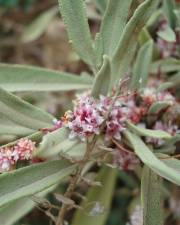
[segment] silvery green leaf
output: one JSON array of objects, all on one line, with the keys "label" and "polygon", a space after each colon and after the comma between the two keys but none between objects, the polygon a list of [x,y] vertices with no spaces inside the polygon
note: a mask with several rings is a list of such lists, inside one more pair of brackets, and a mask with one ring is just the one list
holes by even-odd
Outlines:
[{"label": "silvery green leaf", "polygon": [[86,77],[81,76],[77,76],[73,74],[51,70],[33,66],[21,65],[4,64],[0,64],[0,87],[12,92],[17,91],[62,91],[77,90],[90,88],[92,84],[92,80]]},{"label": "silvery green leaf", "polygon": [[172,82],[165,82],[163,83],[158,87],[157,91],[160,92],[161,92],[173,87],[174,86],[176,85]]},{"label": "silvery green leaf", "polygon": [[157,102],[153,103],[149,109],[148,114],[151,115],[158,115],[158,113],[162,110],[167,108],[172,105],[172,102],[170,101],[159,101],[161,102]]},{"label": "silvery green leaf", "polygon": [[174,28],[175,24],[175,20],[176,20],[174,12],[175,6],[175,0],[170,0],[172,1],[167,0],[163,0],[163,10],[166,16],[171,27]]},{"label": "silvery green leaf", "polygon": [[120,1],[122,0],[109,0],[107,4],[107,7],[102,21],[100,30],[100,34],[102,38],[103,52],[103,54],[108,56],[111,58],[116,50],[120,39],[127,21],[129,10],[132,0]]},{"label": "silvery green leaf", "polygon": [[11,172],[7,172],[0,175],[0,207],[1,207],[9,203],[19,199],[23,197],[34,195],[34,194],[44,190],[56,184],[62,180],[64,178],[72,173],[75,168],[75,165],[73,165],[66,161],[60,160],[56,160],[58,161],[52,161],[28,166]]},{"label": "silvery green leaf", "polygon": [[111,79],[111,73],[110,62],[108,56],[104,55],[103,59],[103,64],[101,68],[97,74],[95,79],[94,82],[92,90],[92,96],[96,98],[99,98],[100,95],[102,95],[106,96],[108,92]]},{"label": "silvery green leaf", "polygon": [[180,61],[179,59],[171,58],[166,58],[168,59],[163,59],[156,61],[154,61],[151,65],[150,69],[150,73],[155,74],[157,74],[159,70],[164,73],[166,73],[178,71],[180,70]]},{"label": "silvery green leaf", "polygon": [[142,46],[141,47],[138,52],[137,57],[134,64],[133,69],[132,81],[131,86],[132,89],[136,89],[143,88],[146,86],[148,78],[150,65],[151,64],[153,48],[153,42],[154,41],[150,40],[147,42]]},{"label": "silvery green leaf", "polygon": [[175,158],[172,157],[174,156],[171,157],[168,155],[160,153],[156,153],[156,155],[159,159],[160,158],[161,161],[170,167],[175,169],[176,170],[180,172],[180,160],[179,160]]},{"label": "silvery green leaf", "polygon": [[147,28],[145,26],[140,33],[138,40],[138,41],[140,45],[141,46],[148,42],[148,41],[152,40],[152,39]]},{"label": "silvery green leaf", "polygon": [[162,178],[160,177],[156,174],[150,169],[146,166],[144,166],[142,174],[141,185],[141,198],[143,214],[143,224],[148,225],[163,225],[164,223],[163,207]]},{"label": "silvery green leaf", "polygon": [[180,10],[179,9],[175,9],[174,11],[176,18],[176,24],[178,28],[180,25]]},{"label": "silvery green leaf", "polygon": [[54,156],[58,154],[65,154],[70,157],[78,157],[82,158],[86,149],[86,147],[85,143],[81,142],[77,139],[72,139],[74,140],[69,139],[69,131],[68,129],[63,127],[59,129],[45,135],[44,136],[42,140],[42,141],[37,149],[34,154],[36,156],[46,158]]},{"label": "silvery green leaf", "polygon": [[109,0],[92,0],[92,2],[94,2],[101,13],[103,14],[106,8],[107,2]]},{"label": "silvery green leaf", "polygon": [[31,42],[37,39],[41,36],[48,26],[49,24],[56,15],[58,11],[58,8],[56,7],[52,7],[54,8],[49,9],[41,14],[33,21],[32,21],[30,25],[26,25],[22,33],[22,41],[25,43]]},{"label": "silvery green leaf", "polygon": [[167,26],[165,29],[161,30],[160,29],[157,33],[157,35],[163,39],[164,40],[168,42],[175,42],[176,40],[176,35],[170,26]]},{"label": "silvery green leaf", "polygon": [[164,139],[170,139],[172,136],[168,133],[164,131],[160,130],[153,130],[144,128],[137,125],[137,126],[131,123],[132,122],[127,122],[127,125],[130,130],[138,135],[146,137],[150,137]]},{"label": "silvery green leaf", "polygon": [[[0,208],[0,220],[3,225],[12,225],[21,218],[34,208],[36,204],[30,197],[25,197],[18,200],[12,202]],[[41,197],[42,197],[54,190],[54,186],[51,187],[37,194],[36,196]]]},{"label": "silvery green leaf", "polygon": [[92,41],[88,23],[85,11],[85,2],[82,0],[75,0],[77,1],[71,0],[59,0],[60,11],[66,26],[69,38],[75,50],[79,55],[81,59],[91,66],[95,65],[94,64],[94,53]]},{"label": "silvery green leaf", "polygon": [[0,88],[0,114],[1,118],[5,118],[9,121],[13,122],[15,125],[27,128],[33,130],[38,130],[45,127],[52,127],[53,116],[52,116],[46,112],[22,100],[18,97]]},{"label": "silvery green leaf", "polygon": [[112,61],[113,65],[113,75],[112,82],[111,86],[117,82],[117,80],[118,80],[127,74],[129,67],[131,64],[135,53],[137,40],[140,33],[142,29],[146,24],[149,18],[154,11],[158,5],[159,1],[157,0],[146,0],[137,8],[134,14],[131,18],[126,25],[122,35],[117,49]]},{"label": "silvery green leaf", "polygon": [[178,185],[180,185],[180,180],[179,171],[169,166],[155,156],[155,155],[141,139],[140,137],[128,131],[125,131],[125,135],[128,140],[133,147],[135,152],[140,159],[141,159],[143,163],[147,166],[153,171],[160,176],[161,176],[170,181]]}]

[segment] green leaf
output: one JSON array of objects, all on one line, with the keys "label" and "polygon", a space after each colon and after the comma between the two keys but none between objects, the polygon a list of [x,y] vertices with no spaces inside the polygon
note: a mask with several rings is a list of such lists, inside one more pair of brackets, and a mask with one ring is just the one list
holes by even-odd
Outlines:
[{"label": "green leaf", "polygon": [[147,83],[149,71],[150,66],[152,58],[153,46],[153,41],[151,40],[147,42],[139,49],[137,57],[135,63],[134,63],[132,81],[131,86],[133,89],[137,89],[145,87]]},{"label": "green leaf", "polygon": [[0,114],[1,118],[6,118],[11,121],[20,126],[34,130],[37,130],[41,128],[47,127],[51,127],[52,125],[53,116],[30,104],[24,101],[12,94],[0,88]]},{"label": "green leaf", "polygon": [[166,73],[178,71],[180,70],[180,60],[173,58],[167,58],[169,59],[164,59],[156,61],[152,63],[150,69],[150,73],[155,74],[157,74],[159,70],[163,73]]},{"label": "green leaf", "polygon": [[[0,208],[0,220],[3,225],[11,225],[13,224],[25,215],[34,208],[36,204],[32,199],[28,197],[24,197],[24,198],[14,201],[8,204],[3,207]],[[41,192],[36,195],[38,197],[42,197],[49,193],[50,192],[54,189],[54,185],[53,187],[47,189]]]},{"label": "green leaf", "polygon": [[57,183],[67,176],[72,173],[75,168],[75,165],[73,165],[66,161],[60,160],[56,160],[58,161],[53,161],[42,163],[37,164],[25,167],[11,172],[5,173],[0,175],[0,207],[4,206],[6,204],[19,199],[23,197],[29,196],[48,188]]},{"label": "green leaf", "polygon": [[155,138],[168,139],[172,137],[170,134],[164,131],[160,130],[154,130],[148,129],[138,126],[135,125],[130,122],[127,122],[128,127],[130,130],[138,135],[145,137],[151,137]]},{"label": "green leaf", "polygon": [[80,142],[78,139],[71,140],[67,137],[69,136],[69,132],[67,128],[61,128],[44,136],[42,142],[41,142],[39,147],[35,153],[34,154],[35,156],[47,158],[47,157],[51,157],[60,153],[63,154],[65,154],[71,157],[80,157],[82,158],[85,152],[86,148],[86,147],[85,143]]},{"label": "green leaf", "polygon": [[138,41],[140,44],[140,46],[144,45],[146,43],[151,40],[152,40],[152,39],[147,28],[145,26],[140,33],[138,40]]},{"label": "green leaf", "polygon": [[147,167],[145,166],[144,166],[142,174],[141,185],[141,197],[143,213],[143,224],[148,225],[162,225],[164,224],[163,207],[162,185],[162,178],[157,175]]},{"label": "green leaf", "polygon": [[130,131],[125,131],[125,135],[133,147],[135,151],[135,152],[145,165],[146,165],[156,173],[160,176],[161,176],[170,181],[178,185],[180,185],[180,180],[179,171],[175,170],[175,169],[170,167],[156,157],[153,153],[141,139],[140,137],[136,135],[129,132]]},{"label": "green leaf", "polygon": [[109,88],[109,86],[111,78],[111,73],[110,62],[108,56],[104,55],[104,61],[102,66],[100,70],[97,74],[95,79],[94,82],[92,90],[92,96],[96,98],[99,98],[99,95],[103,95],[106,96],[108,92]]},{"label": "green leaf", "polygon": [[49,24],[56,15],[58,11],[57,7],[54,7],[44,12],[37,17],[30,25],[26,25],[22,33],[22,40],[25,44],[26,43],[34,41],[40,37],[45,31]]},{"label": "green leaf", "polygon": [[179,27],[180,25],[180,10],[177,9],[175,10],[174,11],[176,18],[176,26]]},{"label": "green leaf", "polygon": [[91,36],[88,23],[87,18],[85,14],[85,4],[83,0],[75,0],[77,1],[71,0],[59,0],[60,11],[66,26],[70,41],[78,54],[81,58],[83,60],[88,64],[92,66],[93,66],[94,62],[94,49],[93,51]]},{"label": "green leaf", "polygon": [[156,155],[159,159],[160,157],[160,160],[168,166],[175,169],[176,170],[180,172],[180,160],[179,160],[175,158],[170,158],[169,155],[164,154],[160,153],[156,153]]},{"label": "green leaf", "polygon": [[166,28],[157,32],[157,35],[160,37],[164,40],[168,42],[175,42],[176,40],[176,35],[172,29],[170,28],[172,27],[167,26]]},{"label": "green leaf", "polygon": [[[97,179],[97,181],[101,182],[103,186],[102,187],[96,186],[90,188],[86,196],[88,201],[83,201],[81,205],[85,209],[83,211],[81,210],[77,210],[74,217],[72,224],[73,225],[104,225],[107,219],[108,215],[108,211],[110,210],[112,198],[114,192],[116,177],[116,170],[111,168],[105,167],[103,167],[98,174]],[[100,204],[104,208],[104,212],[101,214],[94,215],[90,215],[84,211],[85,210],[88,203],[91,204],[92,209],[96,202]],[[90,211],[90,214],[92,214],[92,211]]]},{"label": "green leaf", "polygon": [[165,82],[161,84],[160,85],[157,90],[159,92],[161,92],[173,87],[174,86],[176,85],[172,82]]},{"label": "green leaf", "polygon": [[104,49],[103,53],[111,58],[117,48],[121,35],[126,24],[129,11],[129,8],[131,4],[132,0],[121,1],[119,0],[109,0],[107,6],[104,17],[101,24],[100,33],[102,40],[103,49]]},{"label": "green leaf", "polygon": [[147,0],[141,4],[136,10],[134,14],[128,22],[124,30],[118,47],[112,61],[113,65],[113,73],[114,77],[112,79],[112,83],[116,83],[117,79],[118,80],[127,74],[130,65],[134,56],[136,48],[136,44],[138,39],[138,37],[142,29],[145,25],[147,22],[149,18],[156,8],[159,2],[158,0]]},{"label": "green leaf", "polygon": [[17,124],[9,119],[5,114],[1,113],[0,114],[0,132],[1,136],[3,134],[12,135],[25,136],[33,133],[34,131],[33,129],[27,128],[23,126]]},{"label": "green leaf", "polygon": [[96,5],[100,12],[103,14],[106,8],[107,0],[92,0]]},{"label": "green leaf", "polygon": [[172,103],[171,101],[167,102],[169,101],[159,101],[161,102],[157,102],[153,103],[149,109],[148,114],[151,115],[158,115],[158,114],[161,110],[165,109],[173,104]]},{"label": "green leaf", "polygon": [[91,87],[91,80],[86,78],[82,76],[78,76],[71,74],[68,73],[55,71],[38,67],[37,67],[22,65],[0,64],[0,87],[1,87],[9,91],[62,91],[77,90],[89,88]]},{"label": "green leaf", "polygon": [[175,24],[175,20],[176,20],[174,12],[175,6],[175,1],[173,0],[163,0],[163,10],[166,16],[171,27],[174,28]]}]

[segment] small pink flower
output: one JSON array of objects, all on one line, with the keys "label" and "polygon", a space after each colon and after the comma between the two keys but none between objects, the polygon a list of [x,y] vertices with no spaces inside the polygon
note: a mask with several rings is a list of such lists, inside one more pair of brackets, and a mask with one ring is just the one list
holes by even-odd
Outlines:
[{"label": "small pink flower", "polygon": [[17,163],[18,160],[27,160],[32,158],[32,153],[35,147],[35,143],[30,140],[27,138],[23,138],[19,140],[18,140],[16,144],[14,146],[10,147],[8,147],[0,148],[0,173],[2,172],[9,171],[13,165]]},{"label": "small pink flower", "polygon": [[97,105],[95,101],[92,97],[83,95],[83,96],[78,98],[76,102],[75,107],[73,112],[71,112],[71,116],[67,119],[67,123],[64,125],[66,126],[71,130],[70,134],[70,138],[72,138],[79,137],[83,142],[87,136],[88,137],[93,134],[99,134],[100,130],[100,126],[103,122],[104,120],[100,113],[100,112],[97,107]]},{"label": "small pink flower", "polygon": [[27,138],[21,138],[21,139],[16,142],[18,143],[14,146],[14,150],[13,152],[15,155],[15,157],[17,157],[16,155],[18,155],[19,156],[19,160],[28,160],[32,158],[32,153],[35,148],[35,142],[33,142]]},{"label": "small pink flower", "polygon": [[140,164],[140,161],[139,160],[133,153],[129,152],[130,153],[123,151],[121,151],[117,150],[115,155],[114,158],[114,164],[121,169],[126,171],[129,170],[133,170],[137,167],[136,166]]}]

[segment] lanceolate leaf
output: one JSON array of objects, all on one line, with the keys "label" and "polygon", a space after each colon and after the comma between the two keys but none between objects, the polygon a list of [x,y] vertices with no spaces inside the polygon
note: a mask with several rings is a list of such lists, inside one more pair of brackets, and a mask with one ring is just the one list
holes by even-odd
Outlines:
[{"label": "lanceolate leaf", "polygon": [[37,67],[22,65],[0,64],[0,87],[1,87],[9,91],[62,91],[77,90],[89,88],[91,87],[91,80],[84,77],[78,76],[71,74],[68,73],[55,71],[38,67]]},{"label": "lanceolate leaf", "polygon": [[136,133],[137,134],[141,136],[148,137],[158,138],[167,139],[171,138],[172,136],[168,133],[164,131],[158,130],[154,130],[148,129],[134,125],[130,122],[127,122],[128,127],[131,131]]},{"label": "lanceolate leaf", "polygon": [[99,9],[102,14],[103,14],[106,8],[106,5],[108,0],[92,0],[96,5],[98,9]]},{"label": "lanceolate leaf", "polygon": [[163,30],[161,30],[157,32],[157,35],[163,39],[164,40],[168,42],[175,42],[176,40],[176,35],[172,29],[170,29],[172,28],[168,26]]},{"label": "lanceolate leaf", "polygon": [[0,88],[0,115],[4,116],[5,117],[14,122],[14,123],[23,127],[35,130],[46,127],[51,127],[52,125],[53,116],[30,104],[24,101],[12,94],[11,94]]},{"label": "lanceolate leaf", "polygon": [[166,16],[168,20],[171,27],[174,28],[175,24],[175,20],[176,20],[174,12],[175,6],[175,0],[170,0],[172,1],[167,0],[163,0],[163,9]]},{"label": "lanceolate leaf", "polygon": [[6,204],[19,199],[23,197],[29,196],[41,191],[59,182],[71,173],[72,173],[75,168],[75,166],[70,164],[69,162],[61,160],[56,160],[58,161],[52,161],[38,164],[29,166],[16,170],[12,172],[5,173],[0,175],[0,207],[4,206]]},{"label": "lanceolate leaf", "polygon": [[174,12],[176,16],[176,26],[179,27],[180,25],[180,10],[178,9],[176,10],[174,10]]},{"label": "lanceolate leaf", "polygon": [[146,86],[148,78],[149,70],[152,58],[153,46],[153,41],[151,40],[147,42],[140,48],[140,49],[137,56],[134,66],[133,70],[132,83],[131,88],[136,89],[142,88]]},{"label": "lanceolate leaf", "polygon": [[173,58],[167,58],[169,59],[164,59],[156,61],[152,63],[150,68],[150,72],[154,74],[157,74],[159,70],[164,73],[179,71],[180,69],[180,60]]},{"label": "lanceolate leaf", "polygon": [[43,33],[46,29],[53,18],[57,14],[58,10],[57,6],[52,8],[44,12],[34,20],[31,24],[26,26],[22,34],[22,41],[26,43],[29,42],[33,41],[39,38]]},{"label": "lanceolate leaf", "polygon": [[76,139],[75,140],[71,140],[68,138],[69,134],[69,130],[68,132],[67,128],[61,128],[44,136],[42,141],[39,146],[39,147],[35,153],[33,153],[37,156],[42,157],[48,158],[46,157],[51,157],[58,154],[64,154],[70,157],[78,157],[82,158],[85,152],[86,148],[86,147],[85,143],[83,143]]},{"label": "lanceolate leaf", "polygon": [[160,176],[161,176],[174,183],[178,185],[180,185],[180,180],[179,171],[167,165],[162,161],[159,160],[154,154],[141,139],[140,137],[127,131],[126,130],[125,134],[127,138],[133,147],[135,151],[135,152],[145,165],[146,165],[150,168],[156,173]]},{"label": "lanceolate leaf", "polygon": [[32,129],[27,128],[23,126],[19,125],[12,121],[7,117],[6,116],[5,114],[0,113],[0,134],[4,134],[15,135],[23,136],[31,134],[35,131]]},{"label": "lanceolate leaf", "polygon": [[103,48],[103,54],[107,55],[111,58],[115,51],[117,47],[122,33],[126,23],[128,15],[130,5],[131,5],[132,0],[121,1],[119,0],[109,0],[107,6],[101,27],[100,32],[102,38]]},{"label": "lanceolate leaf", "polygon": [[161,101],[159,102],[155,102],[154,105],[153,103],[149,109],[148,114],[151,115],[158,115],[159,112],[164,109],[169,108],[167,107],[171,106],[172,103],[167,101]]},{"label": "lanceolate leaf", "polygon": [[136,47],[136,43],[139,35],[142,29],[145,25],[149,18],[156,8],[159,2],[158,0],[147,0],[139,6],[132,17],[127,24],[124,30],[120,40],[119,45],[113,58],[113,74],[114,76],[112,80],[113,83],[116,83],[117,80],[122,77],[127,73],[132,60],[135,53]]},{"label": "lanceolate leaf", "polygon": [[104,57],[104,61],[102,67],[96,76],[92,90],[92,96],[98,99],[99,95],[107,95],[108,92],[111,79],[111,71],[109,58],[105,55]]},{"label": "lanceolate leaf", "polygon": [[180,172],[180,160],[179,160],[175,158],[174,159],[172,155],[171,157],[168,155],[160,153],[156,153],[156,156],[167,165],[175,169]]},{"label": "lanceolate leaf", "polygon": [[[72,225],[104,225],[106,222],[111,205],[112,198],[115,186],[116,174],[116,173],[115,169],[110,168],[106,167],[103,167],[100,171],[97,177],[97,181],[101,182],[102,183],[102,187],[97,186],[95,187],[91,187],[88,192],[86,197],[88,201],[84,201],[81,205],[84,209],[85,210],[77,210],[77,212],[76,212],[73,220]],[[102,212],[99,212],[92,208],[96,207],[96,202],[101,208],[101,205],[103,209]],[[89,203],[89,208],[88,206]]]},{"label": "lanceolate leaf", "polygon": [[164,222],[163,215],[163,209],[162,182],[162,178],[157,175],[147,167],[145,166],[144,166],[142,174],[141,185],[141,196],[143,215],[143,224],[146,225],[164,225],[163,220]]},{"label": "lanceolate leaf", "polygon": [[[6,205],[5,206],[0,208],[0,220],[3,225],[11,225],[15,223],[15,222],[21,218],[31,210],[35,207],[36,203],[29,197],[24,197],[24,198],[14,201]],[[37,194],[36,196],[41,197],[42,197],[54,190],[54,186],[52,186],[52,187],[45,190]]]},{"label": "lanceolate leaf", "polygon": [[67,29],[70,41],[81,58],[81,59],[92,66],[94,63],[93,64],[94,59],[94,55],[93,50],[91,36],[87,19],[85,13],[85,4],[83,0],[75,0],[77,1],[71,0],[59,0],[60,10]]}]

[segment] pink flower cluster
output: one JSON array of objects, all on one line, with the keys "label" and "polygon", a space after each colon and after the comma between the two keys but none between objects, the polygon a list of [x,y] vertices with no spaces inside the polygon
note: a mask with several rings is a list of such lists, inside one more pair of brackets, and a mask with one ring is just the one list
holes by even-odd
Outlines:
[{"label": "pink flower cluster", "polygon": [[8,147],[0,148],[0,172],[10,171],[8,170],[10,170],[12,166],[16,164],[18,160],[28,160],[32,158],[32,153],[35,148],[35,143],[30,140],[27,138],[21,138],[23,139],[19,139],[15,145],[10,147]]},{"label": "pink flower cluster", "polygon": [[[145,115],[146,116],[150,106],[155,102],[160,101],[170,101],[173,105],[174,100],[173,96],[168,92],[156,93],[156,90],[152,88],[147,88],[140,94],[133,94],[125,96],[120,96],[116,98],[110,97],[100,96],[100,100],[96,100],[88,94],[84,94],[81,96],[79,96],[75,102],[74,111],[67,111],[64,116],[59,120],[55,121],[55,129],[59,129],[63,126],[70,129],[70,138],[79,137],[83,142],[88,137],[94,134],[99,134],[101,129],[105,135],[105,139],[109,140],[113,139],[120,140],[122,132],[126,129],[126,121],[129,120],[135,124],[139,123]],[[140,102],[136,99],[140,99]]]}]

